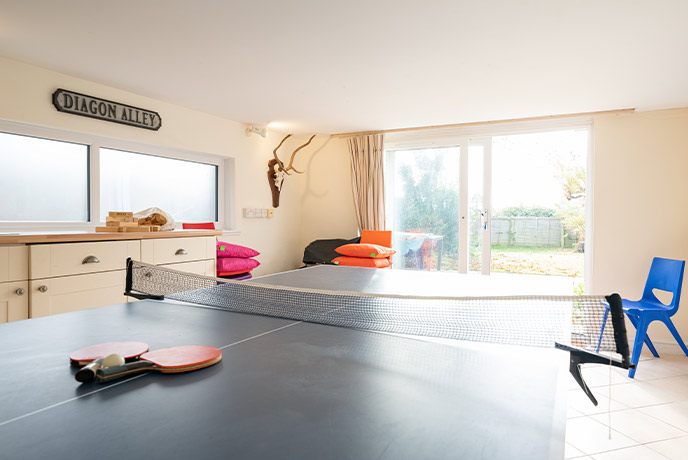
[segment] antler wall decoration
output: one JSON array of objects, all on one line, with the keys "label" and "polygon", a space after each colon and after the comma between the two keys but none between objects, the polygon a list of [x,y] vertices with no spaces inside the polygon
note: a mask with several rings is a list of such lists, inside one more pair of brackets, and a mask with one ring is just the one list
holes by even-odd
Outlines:
[{"label": "antler wall decoration", "polygon": [[298,151],[308,146],[316,135],[317,134],[312,135],[308,141],[304,144],[295,149],[292,153],[288,166],[285,167],[284,163],[277,157],[277,151],[288,138],[292,136],[292,134],[287,134],[273,151],[274,159],[268,160],[268,169],[267,174],[270,187],[272,194],[272,204],[275,208],[279,207],[279,199],[282,186],[284,181],[285,175],[291,175],[290,171],[300,174],[302,174],[306,171],[298,171],[293,165],[294,159]]}]

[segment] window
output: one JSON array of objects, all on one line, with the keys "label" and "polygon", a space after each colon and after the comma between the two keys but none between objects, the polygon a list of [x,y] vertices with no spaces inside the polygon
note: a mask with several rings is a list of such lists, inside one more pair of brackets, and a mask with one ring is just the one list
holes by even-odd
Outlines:
[{"label": "window", "polygon": [[117,150],[100,148],[100,217],[103,221],[109,210],[140,210],[155,206],[163,209],[180,222],[214,222],[218,220],[217,190],[218,186],[218,167],[214,165]]},{"label": "window", "polygon": [[0,133],[0,218],[0,222],[89,222],[89,147],[86,145],[5,133]]},{"label": "window", "polygon": [[235,228],[234,158],[114,139],[9,121],[0,119],[0,232],[35,230],[91,230],[102,223],[109,211],[139,211],[151,207],[158,207],[169,213],[180,227],[182,222],[214,222],[217,228],[228,230]]}]

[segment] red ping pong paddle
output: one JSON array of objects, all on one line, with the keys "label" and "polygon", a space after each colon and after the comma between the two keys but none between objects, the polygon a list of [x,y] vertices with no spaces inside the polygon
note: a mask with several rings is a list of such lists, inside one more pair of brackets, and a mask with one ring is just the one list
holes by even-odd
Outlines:
[{"label": "red ping pong paddle", "polygon": [[[164,373],[178,373],[196,370],[216,364],[222,359],[222,353],[220,349],[208,346],[178,346],[145,353],[140,356],[140,360],[128,363],[121,366],[103,367],[96,370],[95,377],[99,382],[104,382],[127,376],[133,375],[141,372],[156,371]],[[83,382],[90,380],[79,380]]]},{"label": "red ping pong paddle", "polygon": [[117,354],[122,356],[126,362],[134,360],[149,349],[148,344],[141,342],[109,342],[106,343],[94,345],[77,350],[70,355],[70,361],[72,365],[86,365],[76,373],[75,378],[79,381],[90,381],[94,379],[97,369],[102,367],[103,358],[113,354]]},{"label": "red ping pong paddle", "polygon": [[81,348],[70,355],[70,361],[72,365],[76,365],[83,366],[95,360],[100,359],[115,353],[122,355],[128,361],[136,359],[142,354],[148,351],[148,344],[141,342],[109,342]]}]

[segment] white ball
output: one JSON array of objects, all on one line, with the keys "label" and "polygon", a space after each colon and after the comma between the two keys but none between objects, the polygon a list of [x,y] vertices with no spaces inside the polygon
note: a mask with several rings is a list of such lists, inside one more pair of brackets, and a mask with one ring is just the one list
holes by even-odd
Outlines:
[{"label": "white ball", "polygon": [[125,364],[125,359],[122,355],[117,353],[114,353],[107,356],[103,359],[102,366],[104,367],[108,367],[121,366]]}]

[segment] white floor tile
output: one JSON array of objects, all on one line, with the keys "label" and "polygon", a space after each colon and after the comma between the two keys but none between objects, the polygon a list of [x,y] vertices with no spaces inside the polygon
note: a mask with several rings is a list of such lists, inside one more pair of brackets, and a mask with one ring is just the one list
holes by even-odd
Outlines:
[{"label": "white floor tile", "polygon": [[566,442],[570,444],[575,448],[589,455],[632,446],[638,444],[634,441],[621,433],[612,430],[612,436],[609,440],[609,431],[608,427],[590,417],[568,419],[566,433]]},{"label": "white floor tile", "polygon": [[567,409],[567,419],[582,417],[586,415],[577,410],[569,406]]},{"label": "white floor tile", "polygon": [[642,412],[680,429],[688,432],[688,401],[673,403],[651,406],[638,409]]},{"label": "white floor tile", "polygon": [[[638,443],[645,443],[664,440],[683,436],[688,434],[684,431],[657,419],[639,410],[625,410],[611,413],[611,426],[614,430],[623,434]],[[609,426],[609,418],[607,414],[600,414],[592,417],[599,422]]]},{"label": "white floor tile", "polygon": [[565,448],[565,459],[571,459],[583,457],[587,457],[586,456],[585,454],[568,443],[566,443]]},{"label": "white floor tile", "polygon": [[[568,407],[577,411],[584,415],[590,415],[602,413],[606,413],[609,409],[609,400],[606,396],[608,395],[608,390],[606,389],[593,389],[591,390],[598,402],[597,406],[593,405],[585,393],[581,389],[569,390],[568,397]],[[616,411],[630,408],[624,404],[612,399],[611,406],[611,411]]]},{"label": "white floor tile", "polygon": [[[582,374],[584,379],[590,388],[609,385],[610,381],[610,367],[607,365],[584,365],[582,368]],[[628,377],[628,370],[612,367],[611,370],[611,383],[612,385],[631,382],[633,380]],[[575,386],[578,387],[576,381],[572,379]]]},{"label": "white floor tile", "polygon": [[682,375],[684,376],[679,376],[664,378],[650,382],[657,388],[657,390],[672,396],[673,402],[688,401],[688,375]]},{"label": "white floor tile", "polygon": [[596,454],[591,457],[595,460],[668,460],[665,456],[644,446],[640,445],[639,446],[635,446],[618,450]]},{"label": "white floor tile", "polygon": [[611,389],[611,399],[629,407],[635,408],[659,404],[663,404],[676,401],[681,399],[680,395],[665,388],[658,387],[657,381],[645,382],[647,381],[638,381],[632,383],[613,385]]},{"label": "white floor tile", "polygon": [[664,378],[684,375],[688,375],[688,357],[673,355],[663,355],[662,357],[649,359],[640,361],[636,369],[635,380],[640,381],[646,381]]},{"label": "white floor tile", "polygon": [[657,452],[672,460],[685,460],[688,456],[688,436],[649,444],[645,445],[652,450]]}]

